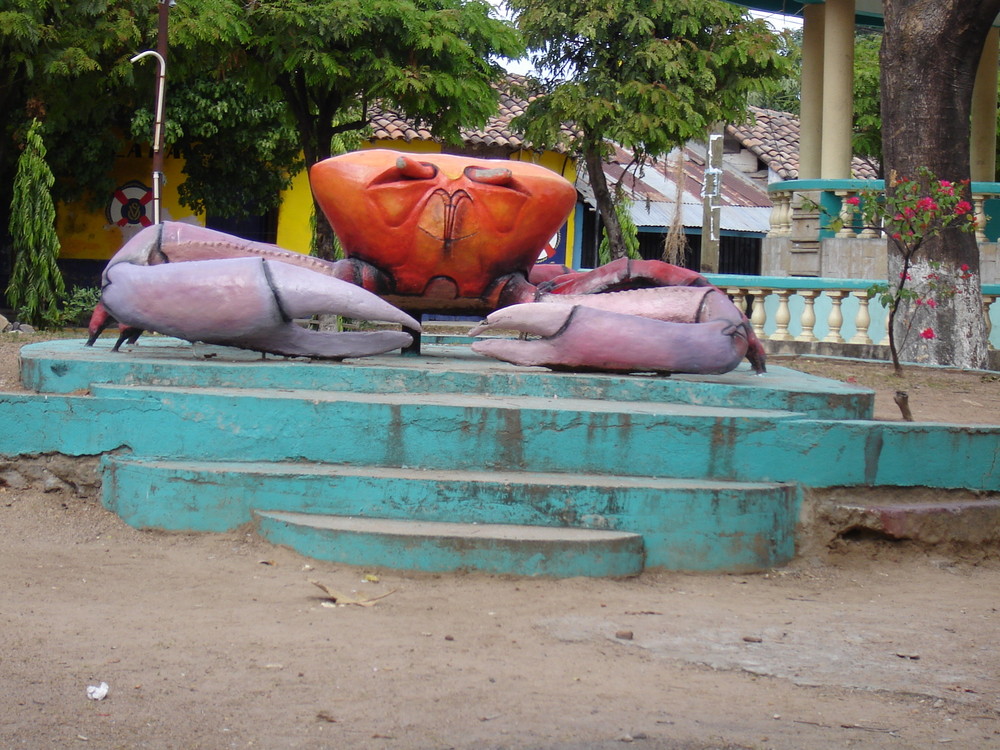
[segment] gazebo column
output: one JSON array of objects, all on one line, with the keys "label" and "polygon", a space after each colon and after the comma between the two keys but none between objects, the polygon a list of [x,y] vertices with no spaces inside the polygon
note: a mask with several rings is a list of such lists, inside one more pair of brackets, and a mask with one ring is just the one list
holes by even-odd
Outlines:
[{"label": "gazebo column", "polygon": [[823,134],[823,105],[824,79],[823,66],[824,34],[824,5],[817,4],[803,6],[803,34],[800,113],[800,145],[798,178],[803,179],[816,179],[820,177]]},{"label": "gazebo column", "polygon": [[997,140],[998,68],[1000,62],[1000,29],[995,27],[990,30],[985,43],[977,74],[973,96],[971,124],[971,180],[979,182],[994,182],[996,177],[995,161]]},{"label": "gazebo column", "polygon": [[824,78],[822,100],[822,151],[820,175],[822,179],[849,179],[851,175],[852,145],[854,33],[855,29],[855,0],[826,0],[823,6],[825,10],[823,56]]}]

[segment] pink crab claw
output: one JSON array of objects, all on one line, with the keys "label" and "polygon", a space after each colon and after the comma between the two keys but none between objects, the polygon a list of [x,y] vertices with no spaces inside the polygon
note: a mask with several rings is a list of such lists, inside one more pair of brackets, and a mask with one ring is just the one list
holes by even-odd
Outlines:
[{"label": "pink crab claw", "polygon": [[505,308],[489,315],[484,323],[470,331],[474,335],[493,330],[515,330],[543,337],[535,340],[494,339],[482,340],[473,343],[473,350],[487,356],[523,366],[545,366],[556,369],[712,374],[730,372],[747,355],[751,331],[745,321],[736,322],[723,318],[701,323],[678,323],[608,311],[582,305],[542,304],[522,304]]},{"label": "pink crab claw", "polygon": [[186,340],[233,346],[281,355],[336,359],[378,354],[409,345],[413,337],[402,331],[378,331],[359,333],[327,333],[308,330],[294,323],[294,319],[320,314],[344,315],[353,318],[397,323],[418,332],[421,325],[412,317],[354,284],[284,262],[257,257],[247,257],[145,265],[119,261],[107,267],[100,309],[95,315],[110,314],[125,328],[117,346],[124,340],[134,340],[142,330],[151,330]]}]

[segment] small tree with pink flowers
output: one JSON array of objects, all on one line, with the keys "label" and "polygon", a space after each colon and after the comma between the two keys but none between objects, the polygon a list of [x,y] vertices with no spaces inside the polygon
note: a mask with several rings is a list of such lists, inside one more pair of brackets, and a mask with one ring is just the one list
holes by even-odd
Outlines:
[{"label": "small tree with pink flowers", "polygon": [[[915,178],[892,178],[886,194],[872,190],[845,199],[860,216],[863,227],[884,234],[896,248],[901,264],[898,274],[893,268],[887,283],[874,284],[868,291],[869,298],[876,298],[888,311],[889,343],[895,374],[902,375],[899,354],[912,330],[921,308],[932,309],[952,299],[958,291],[956,283],[972,278],[969,267],[964,265],[954,274],[947,273],[937,261],[927,261],[928,269],[915,281],[912,274],[915,262],[924,242],[952,226],[968,233],[976,230],[975,213],[969,199],[969,181],[957,183],[937,179],[928,170],[922,169]],[[936,336],[933,327],[924,327],[918,335],[926,340]],[[897,338],[896,318],[903,310],[907,316],[900,326],[901,337]]]}]

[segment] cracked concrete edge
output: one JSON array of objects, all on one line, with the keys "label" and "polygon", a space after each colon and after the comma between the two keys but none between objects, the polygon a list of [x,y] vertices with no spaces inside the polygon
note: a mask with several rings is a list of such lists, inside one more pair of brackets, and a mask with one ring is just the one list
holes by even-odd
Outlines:
[{"label": "cracked concrete edge", "polygon": [[945,552],[973,552],[1000,551],[1000,493],[959,490],[945,490],[922,487],[905,488],[841,487],[837,488],[805,490],[798,530],[797,557],[821,557],[852,542],[878,541],[904,543]]}]

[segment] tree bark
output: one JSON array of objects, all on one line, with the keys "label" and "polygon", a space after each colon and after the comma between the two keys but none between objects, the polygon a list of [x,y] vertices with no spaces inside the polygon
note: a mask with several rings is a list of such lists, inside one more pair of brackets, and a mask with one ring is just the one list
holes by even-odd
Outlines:
[{"label": "tree bark", "polygon": [[[330,156],[332,138],[334,133],[333,114],[338,103],[330,100],[314,103],[310,97],[310,92],[301,70],[293,74],[282,76],[277,82],[295,121],[303,147],[303,154],[307,170],[320,161]],[[336,260],[335,234],[326,216],[314,198],[315,226],[312,251],[315,256],[327,260]]]},{"label": "tree bark", "polygon": [[584,158],[590,182],[609,243],[611,260],[627,257],[627,249],[611,192],[608,186],[603,167],[603,159],[599,146],[595,145],[584,146]]},{"label": "tree bark", "polygon": [[[989,29],[1000,10],[1000,0],[883,0],[885,31],[881,53],[881,78],[884,168],[888,192],[894,177],[916,177],[919,167],[926,167],[938,179],[960,182],[970,178],[970,149],[972,96],[977,68]],[[941,275],[956,290],[953,298],[935,308],[910,305],[897,316],[895,331],[903,360],[976,368],[984,367],[987,359],[985,329],[981,298],[979,252],[974,234],[951,228],[925,242],[915,263],[908,286],[916,290],[931,272]],[[900,256],[890,250],[889,280],[896,280],[903,265]],[[913,332],[932,329],[934,338],[925,338]]]}]

